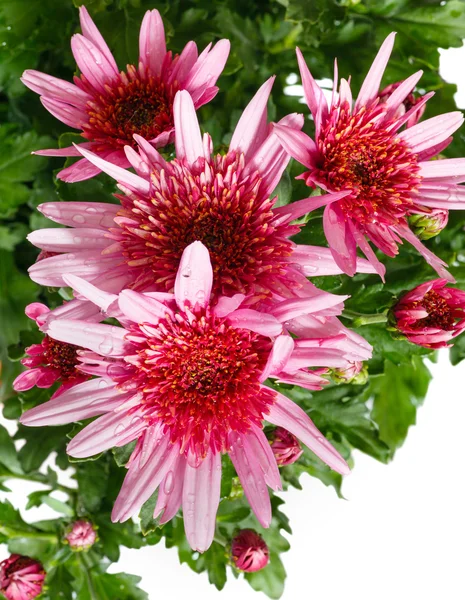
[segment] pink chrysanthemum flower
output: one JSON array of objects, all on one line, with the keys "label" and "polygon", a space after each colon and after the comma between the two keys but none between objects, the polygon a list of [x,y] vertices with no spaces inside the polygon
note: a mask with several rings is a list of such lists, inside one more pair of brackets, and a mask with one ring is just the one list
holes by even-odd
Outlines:
[{"label": "pink chrysanthemum flower", "polygon": [[[46,335],[40,344],[34,344],[26,349],[27,357],[21,360],[22,364],[28,368],[16,378],[13,384],[14,391],[26,391],[35,386],[42,388],[48,388],[57,382],[62,383],[53,397],[57,396],[70,387],[86,380],[90,377],[77,370],[79,348],[75,344],[59,342]],[[38,303],[32,303],[26,307],[26,315],[35,321],[39,327],[44,325],[50,310],[45,305]]]},{"label": "pink chrysanthemum flower", "polygon": [[302,176],[309,186],[319,186],[328,193],[320,197],[320,206],[326,206],[323,218],[324,230],[335,261],[344,272],[351,276],[356,272],[357,245],[383,278],[386,268],[380,263],[367,240],[389,256],[395,256],[403,239],[412,244],[441,276],[452,279],[444,268],[445,263],[424,247],[408,227],[407,217],[418,207],[453,209],[464,209],[465,187],[457,185],[465,180],[465,159],[428,160],[443,150],[451,141],[451,134],[460,127],[463,121],[462,113],[454,112],[434,117],[400,132],[400,128],[419,112],[433,93],[426,94],[400,117],[399,109],[422,75],[421,71],[404,80],[382,103],[378,96],[380,82],[394,43],[393,33],[384,42],[365,80],[353,106],[349,83],[342,78],[337,95],[337,71],[334,80],[334,90],[329,107],[322,91],[312,77],[299,50],[297,54],[306,100],[315,121],[315,141],[302,132],[279,125],[274,128],[285,149],[309,170]]},{"label": "pink chrysanthemum flower", "polygon": [[85,457],[138,440],[128,465],[128,473],[114,507],[113,521],[125,521],[135,514],[158,487],[159,491],[155,514],[163,522],[170,520],[182,505],[187,538],[193,548],[204,552],[212,542],[219,497],[222,453],[228,453],[236,469],[247,497],[260,523],[268,528],[271,518],[271,507],[266,485],[274,489],[281,488],[275,457],[263,432],[263,420],[286,429],[296,436],[332,468],[343,474],[349,472],[346,462],[316,428],[305,412],[288,398],[263,383],[269,378],[311,389],[322,388],[321,367],[345,367],[354,359],[354,343],[344,335],[328,335],[319,339],[294,338],[305,324],[301,319],[327,310],[326,299],[296,298],[276,303],[266,313],[243,307],[244,295],[220,296],[215,306],[210,304],[213,273],[208,251],[200,242],[194,242],[184,250],[174,286],[174,295],[166,292],[140,293],[126,289],[118,296],[107,293],[74,276],[66,277],[68,284],[111,316],[118,319],[123,327],[89,323],[77,320],[51,319],[45,324],[46,333],[53,339],[82,345],[88,351],[80,353],[81,371],[97,377],[69,390],[59,397],[24,413],[20,422],[30,426],[56,425],[103,415],[82,430],[68,445],[68,453],[75,457]]},{"label": "pink chrysanthemum flower", "polygon": [[69,528],[64,538],[72,550],[79,552],[88,550],[94,545],[97,540],[97,532],[93,524],[89,521],[81,519],[82,520],[75,521]]},{"label": "pink chrysanthemum flower", "polygon": [[291,465],[297,461],[303,453],[303,449],[301,447],[297,438],[287,430],[281,427],[277,427],[271,434],[270,442],[271,448],[275,457],[277,464],[281,466]]},{"label": "pink chrysanthemum flower", "polygon": [[[279,208],[273,208],[274,200],[270,195],[277,185],[290,157],[282,148],[276,136],[270,132],[266,122],[266,106],[273,80],[265,83],[245,110],[235,130],[227,154],[212,156],[212,144],[209,135],[201,136],[193,101],[186,90],[177,93],[174,104],[174,121],[177,133],[175,142],[177,158],[169,163],[149,144],[137,135],[140,154],[126,146],[127,156],[137,170],[137,175],[116,166],[85,150],[80,149],[89,160],[116,179],[125,195],[120,196],[121,205],[77,202],[56,202],[43,204],[38,208],[47,217],[70,228],[38,230],[30,234],[29,240],[43,250],[62,254],[41,260],[29,269],[31,278],[44,286],[63,286],[63,274],[72,273],[115,293],[127,287],[141,291],[171,291],[182,252],[192,241],[201,240],[209,249],[215,276],[214,293],[245,293],[261,299],[274,293],[285,295],[285,288],[298,288],[306,285],[306,276],[341,273],[328,249],[294,244],[289,237],[300,230],[290,222],[309,211],[319,199],[310,198]],[[289,115],[280,122],[295,127],[302,127],[302,115]],[[373,270],[367,260],[360,259],[356,267],[365,273]]]},{"label": "pink chrysanthemum flower", "polygon": [[440,348],[451,346],[447,342],[459,335],[465,330],[465,291],[458,289],[446,287],[447,279],[437,279],[420,285],[403,296],[393,309],[397,329],[411,342],[427,348]]},{"label": "pink chrysanthemum flower", "polygon": [[253,530],[249,529],[245,529],[239,531],[233,539],[231,545],[231,558],[234,565],[238,570],[245,572],[256,572],[266,567],[269,562],[269,550],[267,544],[259,534]]},{"label": "pink chrysanthemum flower", "polygon": [[[120,72],[112,54],[84,6],[79,8],[82,33],[74,35],[71,40],[72,51],[82,75],[74,78],[74,84],[33,70],[25,71],[21,80],[27,87],[40,94],[42,103],[47,110],[68,126],[81,130],[81,135],[89,141],[80,145],[123,167],[130,167],[124,152],[124,145],[134,144],[133,135],[139,134],[157,147],[164,146],[174,140],[173,103],[176,92],[181,89],[189,90],[197,109],[214,98],[218,91],[215,84],[223,69],[229,53],[230,44],[228,40],[220,40],[212,49],[210,44],[199,56],[195,42],[189,42],[180,55],[172,56],[171,51],[167,53],[163,23],[158,10],[147,11],[142,22],[139,40],[139,66],[127,65],[127,72]],[[81,181],[97,175],[101,170],[84,158],[59,173],[57,177],[68,182]],[[75,146],[61,149],[41,150],[36,153],[48,156],[81,156]]]},{"label": "pink chrysanthemum flower", "polygon": [[41,563],[29,557],[16,554],[12,554],[11,556],[0,563],[0,591],[7,600],[31,600],[37,597],[41,594],[43,588],[45,576],[45,572]]}]

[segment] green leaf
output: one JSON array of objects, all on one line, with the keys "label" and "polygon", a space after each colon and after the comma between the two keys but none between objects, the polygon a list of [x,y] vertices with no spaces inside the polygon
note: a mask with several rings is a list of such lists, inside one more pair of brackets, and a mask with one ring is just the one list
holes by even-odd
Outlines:
[{"label": "green leaf", "polygon": [[112,448],[112,453],[114,457],[116,464],[120,467],[124,467],[128,462],[137,442],[135,439],[133,442],[130,442],[124,446]]},{"label": "green leaf", "polygon": [[139,516],[141,520],[140,525],[142,533],[145,536],[155,531],[159,528],[158,520],[153,517],[156,504],[158,496],[158,491],[155,491],[152,495],[143,505],[140,512]]},{"label": "green leaf", "polygon": [[274,600],[278,600],[282,595],[284,591],[284,582],[287,575],[282,562],[278,554],[272,551],[270,551],[270,563],[263,569],[254,573],[245,573],[245,578],[251,587],[256,591],[262,591],[270,598]]},{"label": "green leaf", "polygon": [[17,474],[21,474],[23,472],[19,461],[17,457],[16,449],[13,441],[8,432],[4,427],[0,425],[0,462],[12,472]]},{"label": "green leaf", "polygon": [[15,537],[19,537],[23,534],[27,534],[36,530],[33,527],[27,524],[22,518],[19,511],[15,509],[11,503],[7,500],[0,502],[0,534],[6,535],[6,536],[11,538]]},{"label": "green leaf", "polygon": [[23,469],[27,473],[38,469],[47,458],[51,452],[63,452],[66,444],[66,435],[70,426],[32,428],[19,425],[17,434],[15,435],[15,439],[25,439],[26,443],[22,447],[18,453],[18,457]]},{"label": "green leaf", "polygon": [[49,598],[51,600],[72,600],[73,596],[72,582],[73,578],[69,571],[64,565],[60,564],[47,572],[47,576],[45,581],[46,589],[46,594],[45,598]]},{"label": "green leaf", "polygon": [[215,586],[218,590],[222,590],[227,581],[226,566],[228,558],[224,547],[217,543],[213,542],[211,546],[205,554],[205,558],[207,565],[208,576],[209,582]]},{"label": "green leaf", "polygon": [[79,495],[85,509],[91,513],[98,511],[106,494],[109,475],[109,467],[107,457],[103,456],[100,460],[90,461],[76,464],[76,478],[78,483]]},{"label": "green leaf", "polygon": [[73,517],[75,514],[74,510],[69,506],[63,502],[53,497],[45,494],[42,498],[42,502],[47,505],[55,511],[60,513],[68,517]]}]

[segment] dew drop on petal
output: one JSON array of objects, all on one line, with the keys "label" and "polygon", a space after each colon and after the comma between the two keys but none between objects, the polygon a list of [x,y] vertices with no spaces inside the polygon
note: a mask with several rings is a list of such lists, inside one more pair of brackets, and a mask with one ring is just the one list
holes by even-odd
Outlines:
[{"label": "dew drop on petal", "polygon": [[85,218],[83,215],[79,214],[75,214],[72,219],[75,222],[81,224],[85,222]]},{"label": "dew drop on petal", "polygon": [[165,494],[169,495],[172,491],[174,487],[174,476],[172,471],[169,471],[166,476],[164,486],[164,490]]}]

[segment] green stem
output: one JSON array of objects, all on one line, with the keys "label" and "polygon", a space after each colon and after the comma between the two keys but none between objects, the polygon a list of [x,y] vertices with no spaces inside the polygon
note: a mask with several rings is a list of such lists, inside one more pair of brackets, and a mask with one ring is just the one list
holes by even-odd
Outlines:
[{"label": "green stem", "polygon": [[387,313],[364,314],[349,310],[344,310],[342,313],[342,317],[346,318],[352,321],[355,327],[371,324],[380,323],[387,323],[388,319]]},{"label": "green stem", "polygon": [[228,542],[220,532],[216,531],[214,537],[214,541],[225,547],[227,546]]},{"label": "green stem", "polygon": [[48,532],[34,531],[29,531],[17,530],[7,527],[0,527],[0,533],[4,534],[10,539],[16,538],[41,539],[47,539],[56,543],[58,539],[56,534]]},{"label": "green stem", "polygon": [[90,572],[93,567],[92,561],[90,561],[86,553],[79,553],[79,559],[83,568],[88,587],[89,592],[91,600],[99,600]]},{"label": "green stem", "polygon": [[[50,486],[50,482],[47,476],[40,474],[34,475],[20,474],[10,473],[7,475],[0,476],[0,480],[15,479],[40,483]],[[70,488],[58,483],[50,487],[54,490],[58,490],[62,491],[66,493],[70,496],[77,494],[77,489]]]}]

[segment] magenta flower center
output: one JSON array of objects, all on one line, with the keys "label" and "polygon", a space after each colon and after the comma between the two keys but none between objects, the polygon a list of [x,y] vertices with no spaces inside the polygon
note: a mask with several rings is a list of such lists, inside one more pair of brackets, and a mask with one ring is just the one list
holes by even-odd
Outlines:
[{"label": "magenta flower center", "polygon": [[437,328],[446,331],[450,331],[454,329],[455,321],[451,308],[446,299],[442,297],[439,293],[432,289],[425,294],[424,298],[420,301],[412,303],[412,308],[422,307],[429,313],[427,317],[419,320],[411,326],[412,329]]},{"label": "magenta flower center", "polygon": [[319,138],[320,160],[317,169],[315,180],[324,182],[332,191],[352,190],[352,194],[338,204],[347,217],[355,219],[362,224],[380,222],[390,225],[397,224],[405,215],[413,204],[412,197],[419,183],[417,158],[403,141],[382,127],[377,127],[373,120],[380,111],[379,109],[368,110],[362,109],[351,116],[349,107],[346,102],[341,108],[339,114],[334,110]]},{"label": "magenta flower center", "polygon": [[253,423],[261,426],[263,415],[274,400],[274,392],[261,387],[259,377],[266,363],[272,344],[268,338],[247,330],[233,328],[217,318],[207,309],[189,315],[177,314],[175,320],[168,316],[155,328],[145,328],[142,324],[136,333],[145,332],[146,340],[138,349],[136,354],[125,359],[136,367],[126,385],[135,386],[143,392],[143,402],[148,410],[147,414],[163,422],[170,432],[172,442],[180,442],[183,449],[189,447],[200,456],[204,456],[209,447],[219,450],[225,450],[229,431],[246,432]]},{"label": "magenta flower center", "polygon": [[[171,162],[172,172],[157,171],[152,174],[153,193],[148,200],[120,198],[124,208],[117,219],[120,229],[111,231],[111,237],[118,241],[129,265],[140,270],[139,281],[141,285],[162,285],[168,290],[172,288],[183,250],[194,241],[200,241],[209,249],[214,275],[214,291],[230,295],[238,292],[247,293],[269,278],[285,274],[286,258],[291,255],[292,243],[286,239],[286,225],[273,225],[272,201],[259,194],[261,180],[254,174],[244,183],[240,183],[243,157],[216,156],[212,165],[201,159],[198,170],[191,169],[176,160]],[[209,171],[209,183],[205,181],[204,170]]]},{"label": "magenta flower center", "polygon": [[79,363],[77,356],[78,347],[67,343],[55,340],[46,335],[41,345],[44,347],[44,360],[48,366],[58,370],[62,381],[70,380],[77,376],[82,377],[82,373],[77,371],[76,367]]},{"label": "magenta flower center", "polygon": [[106,94],[97,96],[88,104],[89,122],[82,124],[84,135],[89,141],[105,144],[113,142],[115,148],[121,149],[126,145],[136,146],[133,135],[138,134],[148,140],[152,140],[162,132],[170,130],[173,126],[172,104],[176,90],[172,87],[167,88],[160,78],[149,75],[141,76],[134,66],[129,65],[127,73],[121,73],[118,80],[114,83],[106,86]]}]

